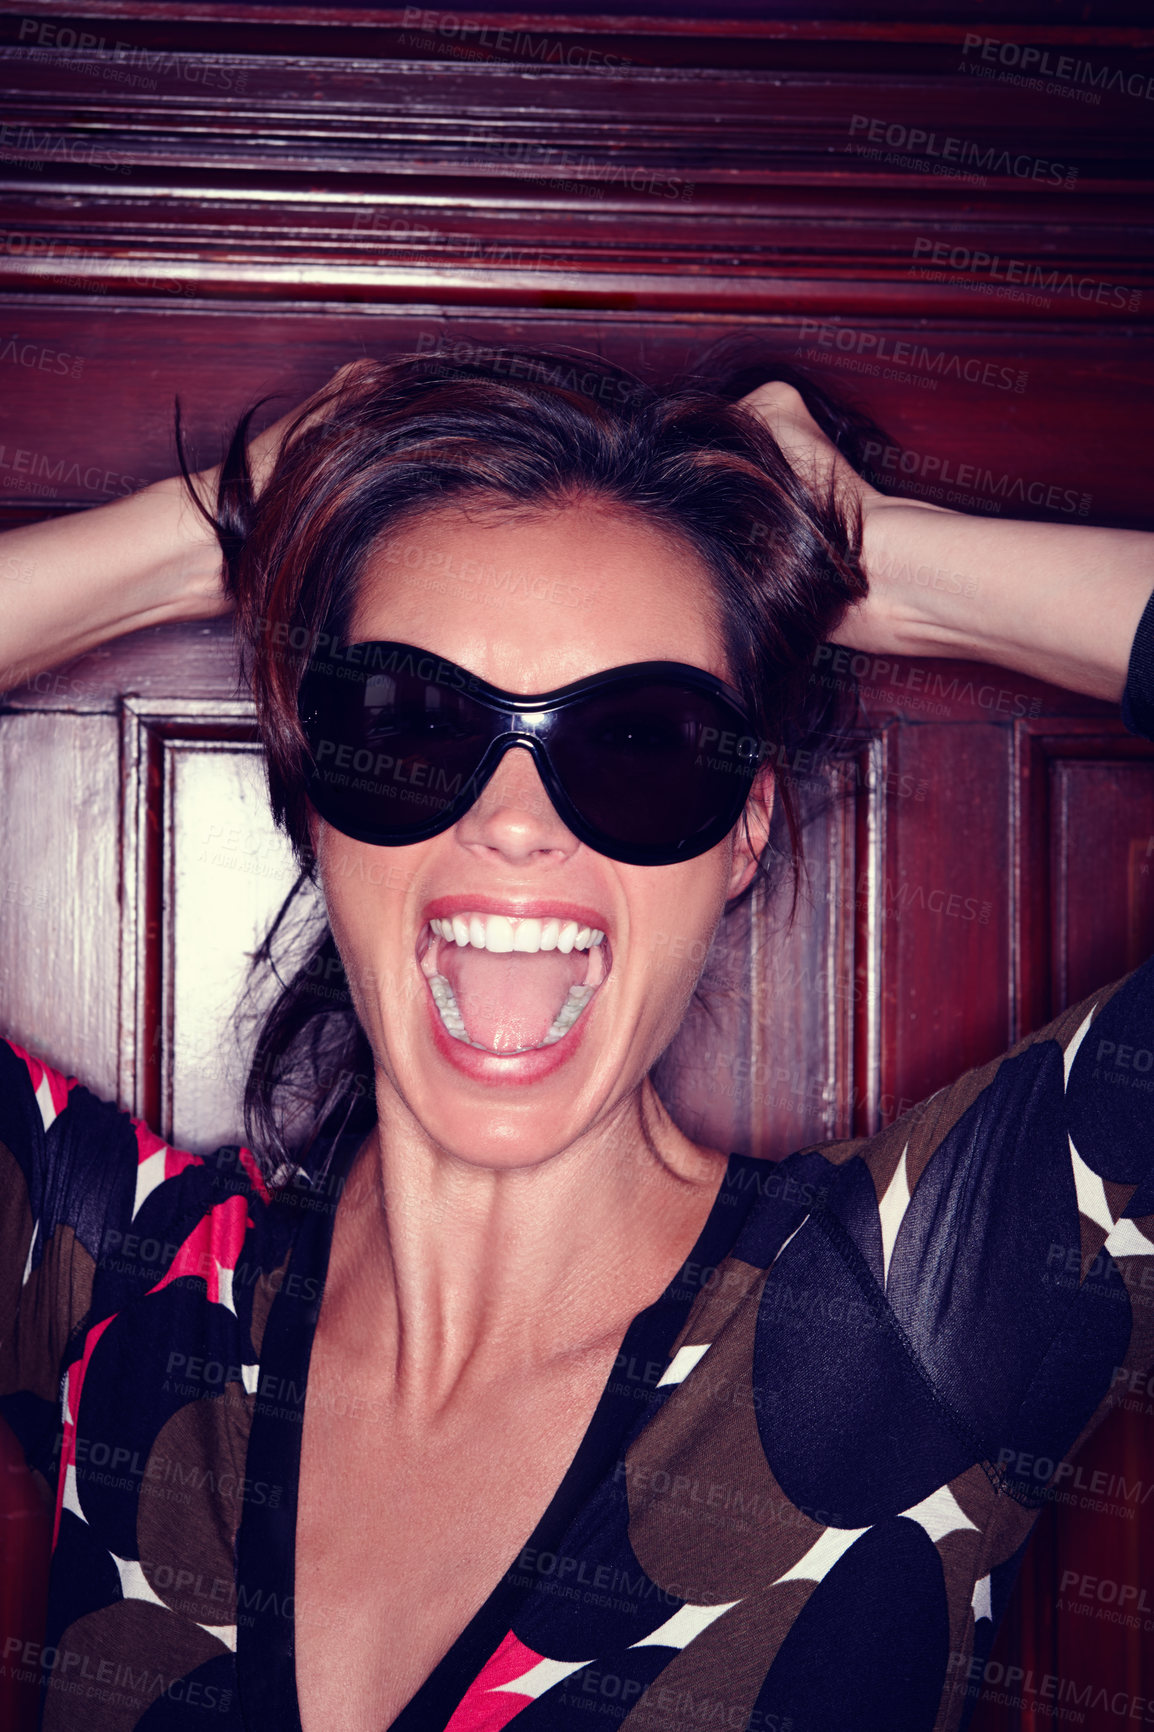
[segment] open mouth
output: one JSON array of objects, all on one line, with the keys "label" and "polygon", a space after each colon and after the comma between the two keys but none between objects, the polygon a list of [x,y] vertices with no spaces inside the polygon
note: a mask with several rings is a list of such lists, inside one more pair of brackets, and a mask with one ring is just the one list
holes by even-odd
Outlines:
[{"label": "open mouth", "polygon": [[608,975],[610,965],[604,931],[563,916],[515,917],[499,914],[462,911],[427,922],[427,942],[419,960],[443,1026],[453,1039],[494,1056],[511,1057],[553,1046],[571,1031]]}]

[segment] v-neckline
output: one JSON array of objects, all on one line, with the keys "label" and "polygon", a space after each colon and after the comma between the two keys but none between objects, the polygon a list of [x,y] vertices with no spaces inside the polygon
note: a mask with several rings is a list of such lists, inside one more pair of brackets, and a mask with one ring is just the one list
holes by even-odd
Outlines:
[{"label": "v-neckline", "polygon": [[[290,1245],[289,1263],[267,1318],[260,1356],[260,1376],[248,1449],[247,1480],[271,1488],[264,1502],[247,1503],[237,1540],[237,1676],[243,1723],[254,1729],[272,1724],[283,1732],[302,1732],[296,1686],[294,1604],[300,1457],[308,1369],[324,1290],[337,1205],[346,1170],[364,1138],[364,1131],[337,1139],[328,1168],[331,1203],[305,1192],[271,1205],[282,1214]],[[516,1577],[517,1558],[528,1548],[552,1552],[649,1407],[648,1399],[667,1365],[670,1347],[709,1276],[733,1245],[759,1187],[734,1181],[743,1168],[764,1169],[765,1162],[733,1154],[694,1246],[659,1298],[633,1317],[582,1439],[545,1512],[486,1599],[392,1723],[392,1732],[440,1732],[468,1687],[504,1637],[531,1587]]]}]

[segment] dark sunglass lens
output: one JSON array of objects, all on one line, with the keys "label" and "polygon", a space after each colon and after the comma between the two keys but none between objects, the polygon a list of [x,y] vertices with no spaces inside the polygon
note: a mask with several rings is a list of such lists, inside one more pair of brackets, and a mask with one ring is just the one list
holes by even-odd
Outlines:
[{"label": "dark sunglass lens", "polygon": [[338,828],[354,834],[372,832],[398,840],[435,827],[463,795],[492,735],[492,714],[455,686],[449,664],[391,647],[366,666],[344,667],[334,663],[311,673],[302,692],[302,712],[316,717],[307,727],[316,767],[310,791],[319,812]]},{"label": "dark sunglass lens", "polygon": [[715,840],[736,820],[752,781],[756,743],[737,711],[709,693],[684,686],[651,683],[591,694],[561,713],[547,745],[560,779],[578,812],[604,835],[632,849],[650,849],[693,854],[693,842],[716,832]]}]

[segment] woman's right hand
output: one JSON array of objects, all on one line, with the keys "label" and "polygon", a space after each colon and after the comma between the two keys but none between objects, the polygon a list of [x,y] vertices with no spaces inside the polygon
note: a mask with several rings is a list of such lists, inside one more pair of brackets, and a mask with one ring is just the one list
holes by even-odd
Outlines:
[{"label": "woman's right hand", "polygon": [[308,398],[248,442],[247,451],[255,495],[259,496],[270,478],[285,437],[299,420],[302,427],[310,426],[321,420],[334,399],[343,387],[353,382],[366,369],[374,367],[374,363],[363,357],[340,366],[328,381]]},{"label": "woman's right hand", "polygon": [[[183,479],[177,475],[107,504],[0,533],[0,692],[11,689],[106,642],[156,624],[209,619],[229,612],[232,604],[224,588],[220,548],[212,528],[190,498]],[[311,404],[319,417],[337,390],[367,363],[359,359],[344,366],[318,392],[255,437],[247,446],[256,493],[267,484],[286,433]],[[210,512],[215,504],[218,468],[209,468],[191,477],[199,498]]]}]

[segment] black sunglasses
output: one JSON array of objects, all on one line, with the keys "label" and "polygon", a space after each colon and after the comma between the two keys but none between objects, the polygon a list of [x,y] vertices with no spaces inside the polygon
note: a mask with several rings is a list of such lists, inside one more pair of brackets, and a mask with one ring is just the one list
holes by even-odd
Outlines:
[{"label": "black sunglasses", "polygon": [[413,646],[370,641],[313,653],[300,688],[298,711],[313,756],[307,793],[324,820],[355,840],[391,847],[425,840],[452,826],[473,805],[508,749],[528,748],[554,807],[569,830],[593,850],[628,864],[661,865],[691,859],[716,845],[737,822],[762,759],[754,725],[736,690],[698,668],[675,662],[646,662],[608,670],[544,694],[528,696],[502,691],[455,664]]}]

